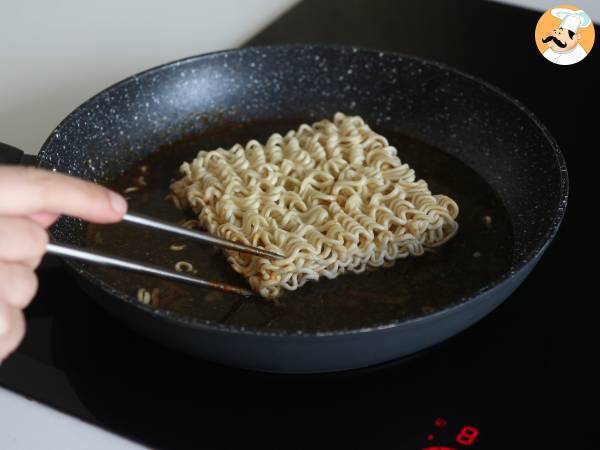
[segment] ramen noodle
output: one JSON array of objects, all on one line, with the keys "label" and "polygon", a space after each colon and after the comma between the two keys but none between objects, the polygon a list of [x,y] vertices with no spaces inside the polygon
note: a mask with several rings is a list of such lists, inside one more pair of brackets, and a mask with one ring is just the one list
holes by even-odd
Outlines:
[{"label": "ramen noodle", "polygon": [[323,120],[310,125],[304,124],[284,135],[272,134],[264,145],[252,139],[244,146],[237,144],[230,149],[202,150],[191,163],[183,163],[180,170],[183,177],[170,186],[183,207],[190,208],[198,215],[200,225],[213,234],[226,239],[262,248],[286,256],[280,261],[227,250],[227,258],[233,269],[247,278],[252,288],[266,298],[277,298],[284,290],[295,290],[309,281],[325,277],[332,279],[345,272],[361,273],[369,267],[389,266],[395,259],[424,254],[424,250],[444,244],[457,232],[458,205],[446,195],[432,195],[425,180],[417,180],[413,169],[399,159],[396,149],[390,145],[385,137],[376,133],[359,117],[336,113],[332,121]]}]

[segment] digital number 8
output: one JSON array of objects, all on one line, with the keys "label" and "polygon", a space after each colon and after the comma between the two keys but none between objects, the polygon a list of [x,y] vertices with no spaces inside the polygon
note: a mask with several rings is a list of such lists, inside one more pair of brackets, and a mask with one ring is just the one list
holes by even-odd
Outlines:
[{"label": "digital number 8", "polygon": [[471,445],[475,440],[479,433],[478,429],[470,426],[464,426],[456,437],[456,441],[461,444],[467,446]]}]

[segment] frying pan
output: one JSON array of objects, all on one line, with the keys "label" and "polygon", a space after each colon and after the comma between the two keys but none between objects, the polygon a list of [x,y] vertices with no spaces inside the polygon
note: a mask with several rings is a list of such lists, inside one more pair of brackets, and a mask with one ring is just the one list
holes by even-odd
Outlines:
[{"label": "frying pan", "polygon": [[[228,130],[253,129],[254,124],[272,124],[273,131],[285,131],[282,125],[331,118],[336,111],[360,115],[376,129],[408,137],[405,148],[414,147],[410,154],[419,164],[417,173],[451,195],[454,189],[462,206],[457,237],[435,255],[403,260],[390,269],[381,269],[365,275],[344,275],[333,281],[311,283],[282,299],[283,308],[257,299],[232,321],[243,305],[231,298],[210,299],[210,291],[197,290],[188,310],[176,310],[139,304],[132,293],[97,271],[77,261],[65,262],[94,300],[138,331],[174,349],[223,364],[262,371],[300,373],[336,371],[368,366],[414,354],[444,341],[480,320],[505,300],[530,273],[557,232],[566,207],[568,188],[566,164],[557,144],[537,118],[521,104],[490,84],[440,64],[399,54],[366,49],[316,45],[293,45],[236,49],[188,58],[147,70],[106,89],[77,108],[51,134],[38,154],[35,165],[107,184],[126,169],[155,154],[168,154],[170,147],[190,136],[203,136],[220,129],[214,144],[227,139]],[[75,245],[87,245],[86,224],[71,218],[62,218],[50,231],[55,240]],[[499,233],[486,235],[478,231],[490,221],[477,221],[486,208],[471,214],[470,202],[486,189],[494,193],[497,202],[485,216],[498,218]],[[481,275],[491,259],[471,263],[464,253],[477,238],[487,254],[501,253],[508,257],[498,270]],[[279,325],[260,324],[252,319],[273,310]],[[20,152],[4,146],[4,161],[18,162]],[[224,317],[207,319],[197,312],[207,309],[225,311]],[[438,149],[436,160],[412,141]],[[462,182],[471,176],[480,178],[482,186]],[[218,254],[205,269],[218,265]],[[211,277],[226,276],[227,267]],[[404,157],[402,145],[398,145],[400,157]],[[468,258],[480,257],[478,250]]]}]

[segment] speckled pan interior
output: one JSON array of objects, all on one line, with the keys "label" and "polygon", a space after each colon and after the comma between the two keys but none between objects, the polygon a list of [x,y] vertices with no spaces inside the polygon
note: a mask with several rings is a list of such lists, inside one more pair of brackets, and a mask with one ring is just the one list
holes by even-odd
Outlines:
[{"label": "speckled pan interior", "polygon": [[[542,251],[555,234],[563,215],[567,198],[567,177],[565,163],[555,142],[536,118],[516,101],[481,81],[438,64],[392,53],[354,48],[302,45],[242,49],[193,57],[143,72],[111,87],[86,102],[63,121],[48,138],[39,155],[39,165],[104,183],[161,145],[176,141],[186,134],[201,132],[223,124],[303,118],[309,121],[331,116],[336,111],[362,115],[372,126],[397,130],[425,141],[453,155],[479,173],[500,196],[512,221],[515,245],[512,267],[495,284],[509,277]],[[52,232],[56,240],[79,245],[83,244],[83,225],[77,220],[62,219]],[[73,261],[72,267],[87,276],[81,265]]]}]

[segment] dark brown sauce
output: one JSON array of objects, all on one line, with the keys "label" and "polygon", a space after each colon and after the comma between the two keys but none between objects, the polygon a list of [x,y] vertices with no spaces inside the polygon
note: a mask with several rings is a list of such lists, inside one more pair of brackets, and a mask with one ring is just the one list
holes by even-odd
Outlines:
[{"label": "dark brown sauce", "polygon": [[[346,274],[335,279],[310,282],[296,291],[286,292],[277,304],[257,297],[250,299],[113,269],[89,266],[88,270],[119,290],[135,297],[139,288],[160,288],[159,300],[148,306],[189,316],[197,319],[251,329],[276,330],[330,331],[376,325],[437,310],[475,292],[510,268],[513,245],[511,223],[501,201],[492,189],[478,174],[455,158],[420,141],[387,130],[379,130],[398,149],[400,157],[416,170],[417,176],[427,181],[433,193],[443,193],[455,199],[460,207],[459,230],[455,238],[434,252],[397,261],[393,267],[374,270],[364,274]],[[170,201],[165,200],[171,180],[179,177],[178,168],[183,160],[191,161],[199,149],[227,148],[236,143],[255,138],[263,141],[274,132],[285,132],[299,123],[280,122],[224,127],[199,135],[192,135],[181,141],[161,148],[114,180],[111,187],[122,192],[128,187],[138,185],[138,177],[144,176],[147,186],[128,194],[130,210],[173,222],[194,216],[176,209]],[[88,247],[170,268],[179,260],[191,261],[199,277],[247,287],[245,280],[231,269],[219,249],[160,232],[122,224],[110,225],[90,225],[87,232]],[[169,249],[171,244],[187,244],[185,250],[175,252]],[[149,168],[146,175],[139,168],[144,165]]]}]

